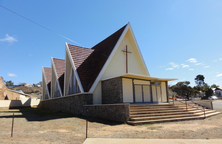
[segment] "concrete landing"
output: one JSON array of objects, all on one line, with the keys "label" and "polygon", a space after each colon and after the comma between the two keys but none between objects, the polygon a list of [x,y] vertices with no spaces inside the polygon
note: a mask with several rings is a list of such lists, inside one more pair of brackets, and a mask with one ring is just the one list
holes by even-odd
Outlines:
[{"label": "concrete landing", "polygon": [[189,139],[133,139],[115,138],[87,138],[84,142],[83,144],[149,144],[147,143],[154,144],[187,144],[220,144],[222,143],[222,139]]}]

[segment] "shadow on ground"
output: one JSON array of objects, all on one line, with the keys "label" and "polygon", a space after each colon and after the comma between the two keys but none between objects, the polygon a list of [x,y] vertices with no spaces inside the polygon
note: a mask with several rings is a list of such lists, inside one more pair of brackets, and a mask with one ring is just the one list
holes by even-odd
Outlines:
[{"label": "shadow on ground", "polygon": [[28,108],[11,109],[7,110],[1,110],[0,113],[4,113],[4,115],[0,115],[0,119],[3,118],[13,118],[13,112],[14,114],[14,118],[24,118],[28,121],[45,121],[57,119],[70,118],[75,118],[75,117],[80,119],[87,120],[90,122],[94,122],[109,125],[111,126],[123,124],[122,122],[118,122],[101,119],[98,118],[75,115],[67,113],[60,112],[47,110],[36,108],[32,108],[30,107]]}]

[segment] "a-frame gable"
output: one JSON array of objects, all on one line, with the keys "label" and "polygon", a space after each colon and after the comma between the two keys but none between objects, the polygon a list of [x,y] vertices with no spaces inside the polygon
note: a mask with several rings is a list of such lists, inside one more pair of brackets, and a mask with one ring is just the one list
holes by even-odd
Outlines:
[{"label": "a-frame gable", "polygon": [[74,72],[74,76],[76,79],[80,92],[83,93],[84,91],[84,90],[81,83],[78,73],[76,69],[76,67],[73,57],[72,58],[73,51],[69,49],[71,48],[69,46],[66,42],[65,49],[65,68],[64,83],[64,95],[68,95],[70,80],[72,74],[72,70]]},{"label": "a-frame gable", "polygon": [[[131,27],[130,23],[128,23],[118,40],[115,46],[107,60],[99,74],[89,91],[89,92],[93,92],[97,85],[99,81],[103,78],[109,78],[117,76],[124,74],[126,74],[125,68],[126,66],[126,61],[123,61],[126,59],[124,54],[123,54],[122,50],[126,50],[125,49],[126,46],[119,47],[124,44],[128,45],[132,45],[130,46],[134,48],[133,49],[133,54],[136,55],[134,59],[138,59],[140,67],[139,69],[143,69],[141,70],[144,71],[139,73],[140,74],[149,76],[149,73],[146,66],[139,48],[137,43],[133,32]],[[123,65],[119,67],[118,66],[113,69],[112,68],[109,70],[110,74],[106,75],[105,72],[110,68],[109,64],[113,62],[111,61],[116,61],[117,64],[120,63]],[[119,54],[122,55],[123,60],[121,61],[116,60],[114,57],[117,54],[115,53],[119,50],[120,50]],[[124,73],[123,71],[119,73],[115,74],[115,72],[120,70],[121,68],[124,69]],[[130,68],[130,63],[129,65],[129,73],[133,71],[130,69],[134,69],[135,68]],[[139,72],[134,71],[133,73],[137,73]],[[131,50],[132,48],[129,47],[129,50]],[[139,68],[137,67],[136,67],[137,69]],[[130,58],[129,61],[130,62]]]},{"label": "a-frame gable", "polygon": [[[50,99],[51,97],[50,93],[51,87],[50,89],[51,77],[51,68],[43,67],[42,68],[42,79],[43,85],[42,92],[43,90],[42,95],[43,93],[42,97],[43,101],[45,99]],[[47,93],[48,98],[45,98],[45,97]]]},{"label": "a-frame gable", "polygon": [[63,84],[64,82],[63,75],[65,71],[65,60],[54,58],[52,58],[52,86],[51,84],[52,88],[52,96],[55,97],[55,94],[54,96],[56,89],[58,92],[56,93],[58,93],[56,97],[60,97],[63,96],[63,90],[64,84]]}]

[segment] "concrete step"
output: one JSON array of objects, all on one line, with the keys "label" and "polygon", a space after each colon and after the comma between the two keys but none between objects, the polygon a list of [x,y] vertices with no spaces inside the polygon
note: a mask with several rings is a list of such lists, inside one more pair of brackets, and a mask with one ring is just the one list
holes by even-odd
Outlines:
[{"label": "concrete step", "polygon": [[149,106],[151,107],[130,107],[130,109],[159,109],[170,108],[174,108],[172,106],[160,107],[154,106],[156,107],[152,106]]},{"label": "concrete step", "polygon": [[162,119],[162,120],[171,118],[175,118],[188,117],[198,116],[200,115],[190,114],[183,114],[181,115],[168,115],[160,116],[146,117],[140,117],[132,118],[129,120],[134,121],[140,121],[149,120],[153,120],[158,119],[156,120]]},{"label": "concrete step", "polygon": [[150,117],[154,116],[158,116],[171,115],[177,115],[188,114],[201,113],[201,111],[191,112],[184,111],[182,112],[177,112],[163,113],[159,113],[145,114],[134,114],[130,115],[131,118],[140,117],[147,117],[152,116]]},{"label": "concrete step", "polygon": [[152,109],[146,108],[134,109],[130,109],[130,112],[141,111],[158,111],[167,110],[171,110],[180,109],[178,108],[174,108],[170,107],[172,108],[150,108]]},{"label": "concrete step", "polygon": [[130,116],[132,114],[145,114],[158,113],[162,113],[175,112],[186,112],[183,110],[162,110],[160,111],[142,111],[130,112]]},{"label": "concrete step", "polygon": [[203,119],[203,117],[201,116],[193,116],[191,117],[183,117],[175,118],[161,119],[147,120],[133,121],[129,121],[126,123],[133,125],[143,124],[150,123],[166,122],[171,121],[177,121],[186,120],[199,119]]},{"label": "concrete step", "polygon": [[[149,116],[143,117],[144,116],[137,117],[133,117],[135,118],[131,117],[132,122],[133,121],[148,120],[155,119],[165,119],[172,118],[187,117],[200,116],[204,117],[204,112],[201,112],[197,113],[187,113],[181,114],[167,115],[153,116]],[[207,111],[209,112],[205,112],[205,116],[207,117],[209,115],[215,114],[218,112],[213,112]]]}]

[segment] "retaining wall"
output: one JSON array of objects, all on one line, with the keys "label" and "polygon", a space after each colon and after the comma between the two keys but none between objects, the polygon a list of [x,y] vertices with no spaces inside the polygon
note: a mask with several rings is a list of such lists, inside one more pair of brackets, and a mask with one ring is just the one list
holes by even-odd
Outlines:
[{"label": "retaining wall", "polygon": [[48,109],[49,110],[65,112],[70,113],[77,115],[89,116],[111,120],[123,122],[125,122],[129,120],[129,104],[108,104],[96,105],[92,105],[93,103],[93,95],[91,94],[76,94],[72,95],[63,97],[45,100],[42,100],[39,105],[38,108]]}]

